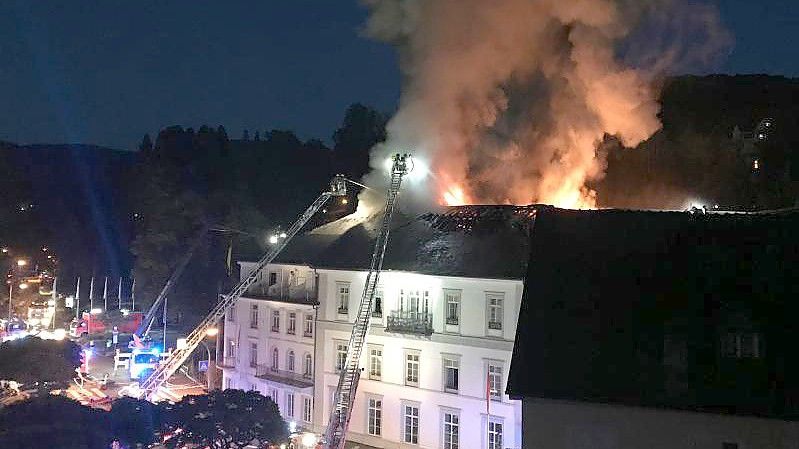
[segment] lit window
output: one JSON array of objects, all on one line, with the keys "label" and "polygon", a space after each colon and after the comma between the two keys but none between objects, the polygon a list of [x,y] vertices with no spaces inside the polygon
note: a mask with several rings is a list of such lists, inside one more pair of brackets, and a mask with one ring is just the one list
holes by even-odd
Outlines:
[{"label": "lit window", "polygon": [[347,344],[343,343],[336,343],[336,359],[335,372],[340,372],[345,367],[347,355]]},{"label": "lit window", "polygon": [[446,325],[458,325],[459,323],[460,309],[461,295],[460,291],[446,291]]},{"label": "lit window", "polygon": [[404,413],[403,441],[406,443],[413,444],[418,444],[419,426],[419,409],[417,406],[409,405],[403,405]]},{"label": "lit window", "polygon": [[257,359],[257,352],[258,348],[257,343],[250,343],[250,367],[257,367],[258,360]]},{"label": "lit window", "polygon": [[304,317],[304,336],[307,337],[312,337],[314,328],[313,323],[313,315],[307,314]]},{"label": "lit window", "polygon": [[380,380],[382,375],[382,348],[375,347],[370,349],[369,366],[369,378],[375,380]]},{"label": "lit window", "polygon": [[418,351],[413,353],[406,353],[406,369],[405,384],[411,386],[418,386],[419,374],[419,363],[420,359]]},{"label": "lit window", "polygon": [[755,170],[759,170],[760,168],[760,164],[759,159],[755,158],[754,160],[753,158],[752,169]]},{"label": "lit window", "polygon": [[459,414],[451,412],[446,412],[444,415],[443,431],[444,439],[443,449],[459,449]]},{"label": "lit window", "polygon": [[501,400],[502,390],[502,365],[498,362],[489,362],[488,367],[488,380],[489,386],[490,396],[492,400]]},{"label": "lit window", "polygon": [[294,417],[294,394],[290,392],[287,392],[286,395],[285,412],[286,416],[290,418]]},{"label": "lit window", "polygon": [[275,347],[272,352],[272,360],[271,369],[276,372],[279,368],[279,350]]},{"label": "lit window", "polygon": [[295,368],[295,356],[294,351],[288,351],[287,356],[287,370],[293,372],[294,372]]},{"label": "lit window", "polygon": [[271,328],[272,332],[279,332],[280,326],[280,314],[279,310],[274,310],[272,313],[272,324]]},{"label": "lit window", "polygon": [[488,329],[493,330],[502,330],[503,322],[503,310],[504,294],[487,294],[488,304]]},{"label": "lit window", "polygon": [[303,397],[303,420],[308,423],[310,423],[312,419],[312,411],[313,405],[311,397]]},{"label": "lit window", "polygon": [[287,334],[294,335],[296,331],[296,313],[292,312],[288,314],[288,317]]},{"label": "lit window", "polygon": [[489,421],[488,430],[488,449],[503,449],[502,441],[503,433],[503,425],[501,422],[493,421]]},{"label": "lit window", "polygon": [[306,354],[304,358],[304,367],[303,371],[304,373],[304,377],[308,378],[312,377],[313,371],[312,373],[313,368],[312,357],[310,354]]},{"label": "lit window", "polygon": [[370,398],[368,402],[368,434],[375,436],[381,436],[382,407],[382,400],[378,399]]},{"label": "lit window", "polygon": [[255,329],[259,328],[258,327],[258,305],[253,304],[252,306],[251,304],[250,317],[250,328]]},{"label": "lit window", "polygon": [[337,282],[337,300],[338,310],[337,310],[339,314],[347,314],[348,312],[350,285],[349,283]]},{"label": "lit window", "polygon": [[445,391],[450,392],[457,392],[459,385],[459,361],[455,359],[444,358],[444,387]]}]

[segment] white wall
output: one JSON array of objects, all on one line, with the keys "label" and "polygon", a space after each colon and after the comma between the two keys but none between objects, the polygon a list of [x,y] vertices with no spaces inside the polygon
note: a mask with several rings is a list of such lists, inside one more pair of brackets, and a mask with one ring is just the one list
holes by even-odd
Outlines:
[{"label": "white wall", "polygon": [[[373,321],[360,365],[365,368],[357,393],[347,439],[381,447],[401,447],[402,403],[408,401],[420,403],[420,439],[418,447],[442,447],[443,409],[459,410],[461,448],[485,448],[486,384],[487,360],[498,361],[503,365],[503,391],[509,368],[522,289],[522,281],[473,279],[429,276],[397,272],[384,272],[381,278],[384,294],[384,317]],[[317,430],[322,431],[329,419],[332,395],[338,380],[335,369],[335,342],[349,340],[352,322],[360,301],[366,272],[319,270],[320,321],[318,327],[317,351],[320,355],[315,384],[316,413],[315,422]],[[435,333],[431,336],[389,333],[384,328],[389,311],[396,309],[400,288],[416,288],[429,290]],[[521,404],[503,394],[502,401],[490,401],[492,418],[501,420],[505,423],[504,447],[521,447]],[[486,291],[505,293],[503,328],[498,337],[486,336]],[[458,334],[444,334],[444,288],[461,290],[461,316]],[[368,397],[381,397],[383,404],[382,439],[367,435],[367,401]],[[457,357],[460,362],[458,393],[444,392],[443,355]],[[405,386],[405,350],[417,350],[420,354],[419,387]],[[368,379],[369,346],[382,345],[383,355],[382,377],[379,381]],[[337,314],[336,282],[350,282],[349,318]]]},{"label": "white wall", "polygon": [[757,418],[719,415],[646,408],[535,399],[525,399],[523,407],[523,444],[526,449],[722,449],[723,443],[736,443],[739,449],[799,449],[799,423]]}]

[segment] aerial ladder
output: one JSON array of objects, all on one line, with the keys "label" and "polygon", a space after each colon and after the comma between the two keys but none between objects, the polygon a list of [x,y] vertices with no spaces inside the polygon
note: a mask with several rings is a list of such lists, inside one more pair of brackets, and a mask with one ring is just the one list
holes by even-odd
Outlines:
[{"label": "aerial ladder", "polygon": [[334,403],[327,429],[325,433],[323,442],[327,449],[342,449],[344,445],[352,408],[360,376],[360,359],[362,351],[365,345],[369,327],[374,296],[378,284],[390,231],[391,218],[394,210],[403,176],[409,172],[410,155],[393,155],[392,161],[390,185],[388,189],[384,215],[374,247],[369,271],[366,278],[364,290],[349,341],[346,361],[340,372],[339,378],[334,398]]},{"label": "aerial ladder", "polygon": [[174,350],[168,358],[154,370],[150,376],[140,383],[137,396],[150,399],[167,380],[182,366],[205,337],[209,329],[213,329],[230,307],[258,280],[261,273],[267,265],[271,263],[308,221],[331,197],[345,196],[347,192],[346,184],[348,180],[342,175],[336,175],[332,180],[328,190],[322,192],[319,196],[298,218],[285,232],[286,236],[273,245],[271,249],[259,260],[254,268],[246,277],[218,302],[210,312],[186,338],[185,346],[180,349]]},{"label": "aerial ladder", "polygon": [[137,345],[141,344],[141,340],[147,337],[159,310],[167,297],[189,263],[193,255],[202,243],[210,227],[204,225],[196,237],[191,246],[181,259],[170,277],[148,310],[138,328],[134,334],[134,341]]}]

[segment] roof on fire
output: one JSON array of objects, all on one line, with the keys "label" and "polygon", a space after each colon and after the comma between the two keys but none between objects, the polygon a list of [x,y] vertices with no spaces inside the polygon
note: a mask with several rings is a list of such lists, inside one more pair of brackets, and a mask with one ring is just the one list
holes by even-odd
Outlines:
[{"label": "roof on fire", "polygon": [[[483,205],[447,207],[441,214],[432,212],[412,217],[395,212],[383,267],[387,270],[398,270],[435,275],[498,279],[523,279],[529,254],[529,230],[536,210],[544,206]],[[364,219],[351,215],[319,227],[293,239],[275,262],[306,264],[319,268],[338,269],[368,269],[382,215],[376,214]]]}]

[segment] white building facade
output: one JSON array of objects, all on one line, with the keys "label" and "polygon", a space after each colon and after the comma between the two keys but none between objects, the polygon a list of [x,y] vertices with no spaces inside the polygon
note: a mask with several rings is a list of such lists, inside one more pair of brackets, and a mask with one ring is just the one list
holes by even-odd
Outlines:
[{"label": "white building facade", "polygon": [[[522,279],[494,279],[430,275],[399,271],[383,271],[374,303],[372,323],[361,361],[362,372],[350,422],[347,440],[379,448],[521,448],[521,402],[509,400],[505,392],[523,286]],[[266,269],[260,281],[232,309],[225,321],[224,338],[223,388],[255,389],[275,400],[284,418],[306,429],[323,434],[330,416],[339,370],[345,359],[351,328],[361,300],[366,274],[363,270],[328,269],[303,265],[273,264]],[[251,270],[254,264],[242,263],[242,277]]]}]

